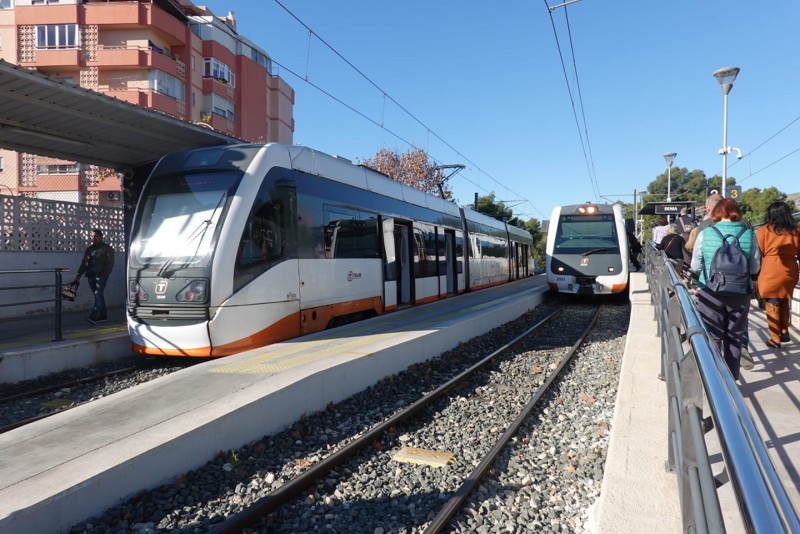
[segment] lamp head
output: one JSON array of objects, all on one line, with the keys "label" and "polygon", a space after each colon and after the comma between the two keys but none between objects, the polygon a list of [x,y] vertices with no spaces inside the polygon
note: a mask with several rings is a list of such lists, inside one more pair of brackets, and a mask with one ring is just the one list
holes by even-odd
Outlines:
[{"label": "lamp head", "polygon": [[728,95],[740,70],[738,67],[725,67],[715,71],[712,73],[718,82],[724,95]]},{"label": "lamp head", "polygon": [[673,163],[677,155],[678,154],[674,152],[670,152],[668,153],[664,153],[663,156],[665,160],[668,167],[669,169],[673,164]]}]

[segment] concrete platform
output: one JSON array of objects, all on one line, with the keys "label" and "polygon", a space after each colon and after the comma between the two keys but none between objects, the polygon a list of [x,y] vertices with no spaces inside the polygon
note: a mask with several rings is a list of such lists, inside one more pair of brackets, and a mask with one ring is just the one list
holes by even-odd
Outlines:
[{"label": "concrete platform", "polygon": [[[611,428],[611,437],[594,532],[605,534],[673,533],[682,531],[680,506],[676,476],[666,470],[668,417],[666,384],[657,378],[660,371],[660,344],[645,273],[633,273],[631,279],[631,319],[622,366],[617,401]],[[751,305],[749,325],[750,340],[749,349],[755,360],[754,369],[740,372],[740,391],[750,409],[760,433],[770,452],[770,456],[796,510],[800,510],[800,334],[795,327],[791,331],[793,342],[784,344],[781,352],[768,348],[765,343],[769,336],[764,312]],[[718,491],[727,532],[745,532],[731,484],[725,484]],[[705,435],[714,474],[722,472],[724,465],[715,430]]]},{"label": "concrete platform", "polygon": [[594,532],[605,534],[678,533],[682,531],[680,506],[676,476],[666,470],[668,447],[668,409],[665,383],[658,379],[661,363],[661,347],[646,275],[642,273],[631,273],[631,315],[622,365],[614,417],[611,424],[611,435]]},{"label": "concrete platform", "polygon": [[282,430],[308,412],[321,410],[330,402],[339,401],[398,371],[455,347],[459,342],[477,336],[532,309],[543,300],[546,287],[542,276],[407,310],[196,366],[12,431],[0,436],[0,533],[58,532],[117,503],[143,489],[153,487],[209,461],[220,450],[234,449],[262,436]]},{"label": "concrete platform", "polygon": [[86,311],[63,312],[61,316],[62,328],[62,341],[55,341],[55,319],[53,315],[24,316],[9,320],[0,320],[0,392],[4,383],[13,383],[77,367],[86,366],[133,355],[128,335],[124,308],[110,308],[108,312],[109,321],[94,326],[85,320]]}]

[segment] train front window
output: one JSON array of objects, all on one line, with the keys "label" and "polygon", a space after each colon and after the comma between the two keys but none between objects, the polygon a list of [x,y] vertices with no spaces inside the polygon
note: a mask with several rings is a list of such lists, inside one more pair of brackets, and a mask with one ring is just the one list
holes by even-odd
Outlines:
[{"label": "train front window", "polygon": [[555,249],[563,253],[585,254],[589,253],[594,254],[613,253],[619,250],[617,235],[613,214],[589,215],[570,215],[561,215],[559,220],[555,240]]},{"label": "train front window", "polygon": [[223,218],[228,199],[232,195],[241,176],[238,172],[226,172],[177,176],[154,177],[144,191],[134,227],[134,235],[131,247],[132,265],[139,267],[159,267],[163,272],[175,267],[183,268],[207,266],[211,259],[218,230]]}]

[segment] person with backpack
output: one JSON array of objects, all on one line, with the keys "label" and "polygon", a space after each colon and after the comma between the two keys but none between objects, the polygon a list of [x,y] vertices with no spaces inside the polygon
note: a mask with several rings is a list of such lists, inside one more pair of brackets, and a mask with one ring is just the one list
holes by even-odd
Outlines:
[{"label": "person with backpack", "polygon": [[694,245],[690,269],[698,275],[697,307],[713,340],[716,344],[734,379],[738,379],[742,352],[747,329],[750,300],[753,287],[752,282],[759,273],[761,265],[761,252],[757,244],[753,230],[745,223],[738,205],[733,199],[723,199],[715,207],[711,215],[712,225],[699,232]]},{"label": "person with backpack", "polygon": [[770,337],[766,342],[769,347],[780,349],[781,343],[790,341],[788,329],[790,322],[790,303],[793,291],[798,281],[798,260],[800,260],[800,231],[792,216],[791,210],[785,202],[775,201],[768,206],[764,219],[764,223],[756,232],[757,243],[763,254],[762,268],[758,284],[759,295],[764,301]]}]

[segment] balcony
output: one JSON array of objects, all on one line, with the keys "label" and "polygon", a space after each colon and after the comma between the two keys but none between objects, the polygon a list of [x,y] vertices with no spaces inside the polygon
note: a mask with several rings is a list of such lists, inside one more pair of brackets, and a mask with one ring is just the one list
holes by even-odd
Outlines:
[{"label": "balcony", "polygon": [[105,67],[130,68],[155,68],[173,76],[177,76],[177,63],[175,58],[169,54],[156,47],[117,47],[99,46],[97,52],[97,62],[88,62],[89,65],[101,68]]},{"label": "balcony", "polygon": [[138,106],[161,112],[182,119],[186,120],[185,109],[185,105],[172,97],[152,90],[121,87],[121,86],[112,87],[105,85],[99,85],[98,90],[107,95],[132,104]]},{"label": "balcony", "polygon": [[161,31],[164,37],[170,39],[170,45],[186,45],[187,27],[181,23],[174,17],[155,5],[149,4],[140,4],[136,2],[111,2],[109,3],[94,3],[84,4],[85,10],[85,24],[103,26],[136,27],[149,26]]},{"label": "balcony", "polygon": [[49,67],[74,67],[81,64],[81,53],[79,49],[71,48],[69,49],[66,48],[62,49],[35,49],[35,60],[31,62],[20,61],[20,65],[25,67],[32,66],[40,67],[44,68]]}]

